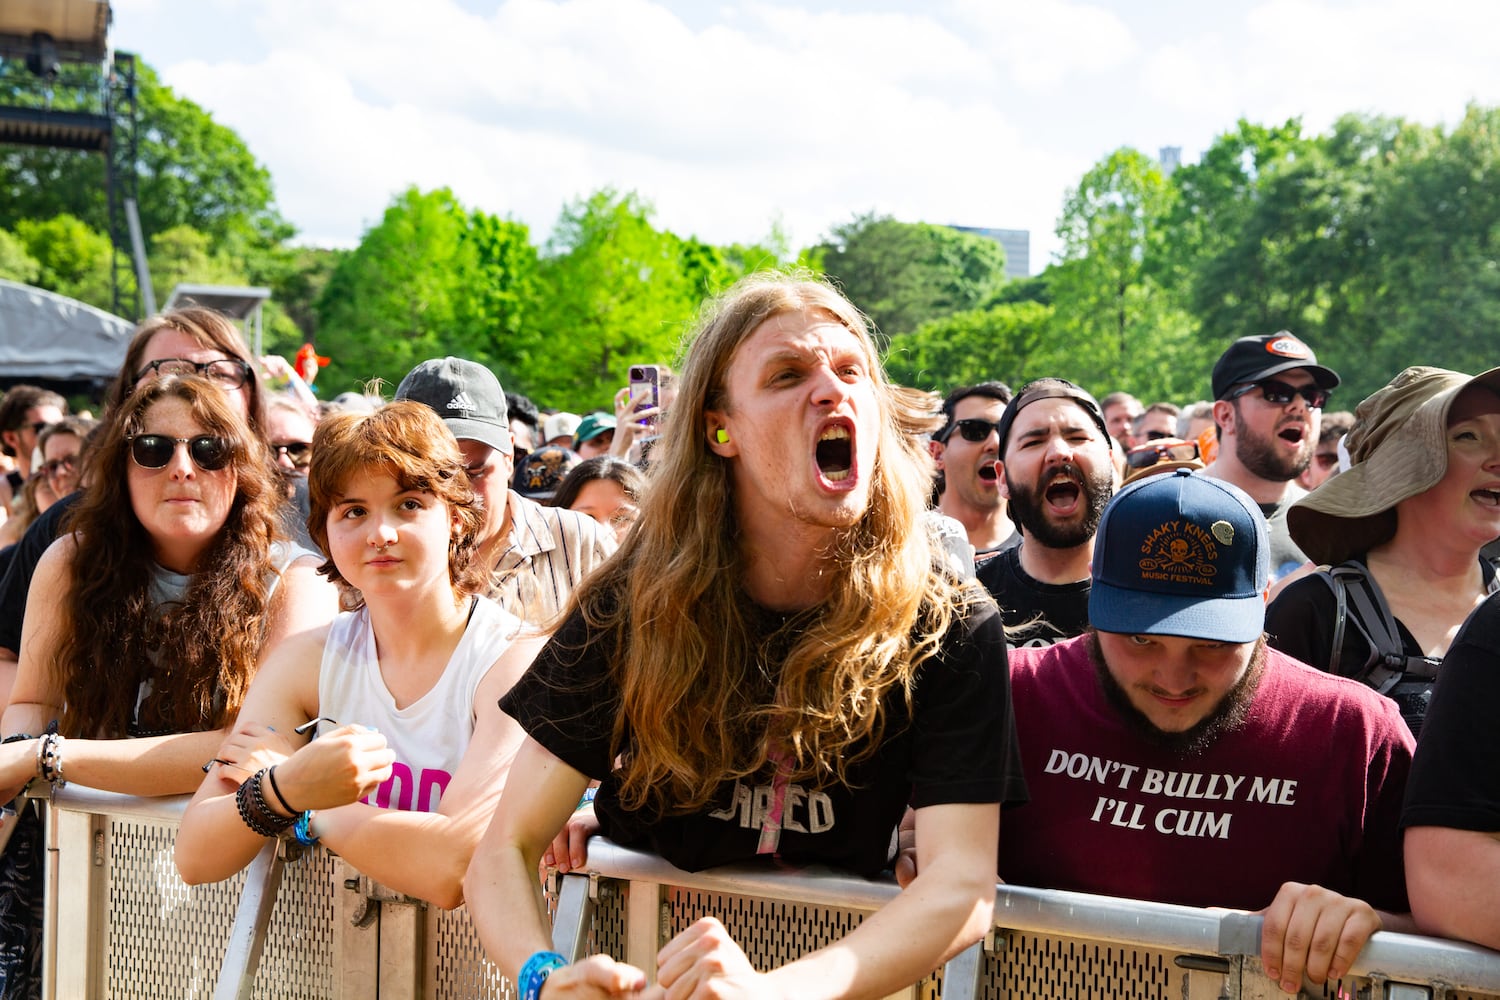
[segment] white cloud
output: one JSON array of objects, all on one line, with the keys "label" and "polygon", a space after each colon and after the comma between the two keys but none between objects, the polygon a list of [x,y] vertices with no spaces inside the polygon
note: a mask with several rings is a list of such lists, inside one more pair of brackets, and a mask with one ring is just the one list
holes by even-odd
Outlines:
[{"label": "white cloud", "polygon": [[282,209],[311,240],[349,242],[405,184],[450,185],[464,202],[524,219],[543,240],[562,204],[606,185],[639,192],[658,207],[661,224],[717,242],[757,239],[780,217],[796,243],[813,242],[831,225],[871,207],[904,218],[1016,226],[1025,192],[1043,179],[1019,152],[1022,137],[995,107],[976,98],[995,83],[992,68],[968,44],[935,21],[913,15],[809,14],[788,8],[748,7],[731,23],[691,30],[667,10],[644,0],[576,0],[559,4],[512,0],[484,19],[437,0],[424,6],[419,32],[407,4],[330,2],[309,10],[291,0],[272,0],[256,9],[256,28],[277,50],[258,63],[196,60],[170,67],[166,78],[236,128],[274,173]]},{"label": "white cloud", "polygon": [[973,28],[978,46],[1000,60],[1017,83],[1031,91],[1054,92],[1064,83],[1076,83],[1079,77],[1096,76],[1123,66],[1136,54],[1138,46],[1130,28],[1114,13],[1099,5],[1058,0],[1029,0],[1023,3],[999,3],[994,0],[952,0],[947,6],[953,15]]}]

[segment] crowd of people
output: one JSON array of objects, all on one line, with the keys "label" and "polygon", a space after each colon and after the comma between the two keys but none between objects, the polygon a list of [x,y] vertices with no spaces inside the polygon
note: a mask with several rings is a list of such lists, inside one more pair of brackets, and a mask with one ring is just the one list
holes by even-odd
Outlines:
[{"label": "crowd of people", "polygon": [[[273,836],[326,845],[377,881],[445,908],[465,906],[482,943],[522,996],[884,996],[919,979],[990,928],[996,876],[1010,883],[1264,913],[1261,961],[1286,992],[1340,978],[1377,930],[1424,931],[1500,948],[1500,756],[1490,714],[1500,703],[1500,597],[1491,547],[1500,536],[1500,376],[1411,367],[1348,412],[1328,412],[1340,376],[1287,331],[1233,341],[1208,375],[1212,400],[1141,403],[1123,391],[1097,397],[1058,371],[1012,389],[1000,377],[935,396],[890,383],[863,314],[827,282],[777,273],[749,278],[707,304],[682,356],[587,415],[542,410],[469,359],[433,357],[410,370],[389,399],[354,392],[321,403],[211,309],[179,308],[141,323],[96,421],[45,388],[13,386],[0,401],[0,442],[12,467],[0,482],[0,802],[38,781],[156,796],[194,792],[176,840],[176,867],[188,883],[230,878]],[[776,969],[756,969],[720,923],[707,917],[671,940],[648,971],[600,954],[572,964],[553,951],[537,871],[584,867],[593,835],[649,849],[687,871],[757,859],[893,874],[904,890],[847,936]],[[36,995],[42,913],[40,824],[24,806],[0,858],[0,997]]]}]

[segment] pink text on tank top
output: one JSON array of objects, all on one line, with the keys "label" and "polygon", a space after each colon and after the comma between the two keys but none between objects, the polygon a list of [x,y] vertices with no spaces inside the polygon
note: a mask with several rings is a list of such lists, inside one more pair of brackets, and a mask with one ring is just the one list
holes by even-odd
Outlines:
[{"label": "pink text on tank top", "polygon": [[[445,770],[425,768],[421,770],[419,779],[415,781],[411,767],[399,761],[392,764],[392,776],[378,786],[373,795],[359,800],[366,804],[372,804],[379,808],[392,808],[402,811],[436,812],[438,808],[441,796],[451,780],[451,774]],[[412,804],[415,793],[416,805]]]}]

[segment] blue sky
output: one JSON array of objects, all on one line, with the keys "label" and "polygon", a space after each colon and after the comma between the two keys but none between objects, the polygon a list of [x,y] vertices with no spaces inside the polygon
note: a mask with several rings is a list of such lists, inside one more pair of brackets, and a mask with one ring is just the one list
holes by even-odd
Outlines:
[{"label": "blue sky", "polygon": [[309,244],[352,246],[405,185],[450,186],[464,203],[525,222],[542,242],[565,204],[605,186],[636,191],[655,206],[658,224],[714,242],[755,241],[779,223],[798,247],[871,209],[906,220],[1032,230],[1032,271],[1040,270],[1057,245],[1051,232],[1067,189],[1090,165],[1123,144],[1154,154],[1162,146],[1181,146],[1187,163],[1240,117],[1266,123],[1297,116],[1314,132],[1350,111],[1399,115],[1431,124],[1456,122],[1468,101],[1500,104],[1499,5],[1487,0],[1269,0],[1265,2],[1008,0],[695,2],[662,0],[114,0],[113,43],[150,61],[170,85],[237,130],[273,174],[279,206]]}]

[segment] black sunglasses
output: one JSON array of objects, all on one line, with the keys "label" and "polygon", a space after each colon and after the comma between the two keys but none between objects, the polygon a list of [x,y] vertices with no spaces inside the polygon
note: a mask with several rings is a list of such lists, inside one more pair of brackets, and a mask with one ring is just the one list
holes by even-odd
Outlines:
[{"label": "black sunglasses", "polygon": [[140,434],[127,437],[133,461],[143,469],[158,470],[164,468],[171,460],[178,444],[186,445],[191,460],[199,469],[209,472],[221,470],[228,465],[232,457],[232,449],[229,441],[222,437],[202,435],[191,438],[178,438],[157,434]]},{"label": "black sunglasses", "polygon": [[47,422],[43,421],[33,422],[30,426],[34,433],[38,435],[51,425]]},{"label": "black sunglasses", "polygon": [[1001,425],[998,421],[991,421],[978,418],[967,418],[956,421],[943,431],[939,439],[941,443],[946,443],[956,430],[964,440],[973,443],[984,442],[992,432],[998,432]]},{"label": "black sunglasses", "polygon": [[1230,393],[1226,398],[1235,399],[1259,389],[1267,402],[1278,405],[1284,405],[1292,401],[1293,397],[1300,395],[1310,408],[1323,408],[1330,396],[1329,390],[1313,385],[1297,387],[1275,379],[1265,379],[1257,382],[1250,383]]},{"label": "black sunglasses", "polygon": [[149,372],[153,375],[197,375],[205,378],[226,390],[238,389],[246,383],[251,373],[250,366],[239,359],[223,359],[200,363],[178,357],[149,362],[136,373],[137,381],[146,379]]},{"label": "black sunglasses", "polygon": [[1134,470],[1148,468],[1161,462],[1174,461],[1191,461],[1201,458],[1197,442],[1172,441],[1164,439],[1160,441],[1138,446],[1130,450],[1127,456],[1127,468]]},{"label": "black sunglasses", "polygon": [[43,473],[48,476],[56,476],[60,470],[65,469],[72,471],[76,468],[77,455],[71,455],[60,458],[49,460],[43,464],[42,469]]},{"label": "black sunglasses", "polygon": [[294,465],[300,467],[310,464],[310,458],[311,444],[307,442],[294,441],[270,446],[278,459],[282,454],[287,455]]}]

